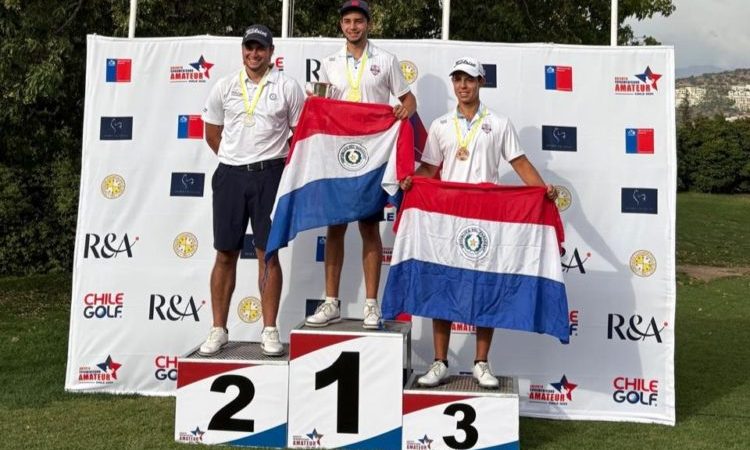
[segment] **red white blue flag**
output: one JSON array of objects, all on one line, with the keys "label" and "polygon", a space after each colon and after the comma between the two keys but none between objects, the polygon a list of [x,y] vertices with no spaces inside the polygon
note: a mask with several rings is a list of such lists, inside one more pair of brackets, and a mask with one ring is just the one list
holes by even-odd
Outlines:
[{"label": "red white blue flag", "polygon": [[562,223],[555,203],[545,198],[545,188],[445,182],[417,177],[403,199],[388,277],[382,304],[384,318],[391,319],[403,311],[418,316],[442,319],[479,326],[537,332],[552,335],[567,344],[569,338],[568,305],[561,267],[560,246],[564,239]]},{"label": "red white blue flag", "polygon": [[357,103],[313,97],[306,100],[278,190],[266,252],[268,256],[278,249],[286,246],[299,232],[323,226],[347,223],[368,217],[383,209],[389,197],[397,193],[399,180],[414,171],[414,145],[412,129],[408,120],[396,120],[390,105]]}]

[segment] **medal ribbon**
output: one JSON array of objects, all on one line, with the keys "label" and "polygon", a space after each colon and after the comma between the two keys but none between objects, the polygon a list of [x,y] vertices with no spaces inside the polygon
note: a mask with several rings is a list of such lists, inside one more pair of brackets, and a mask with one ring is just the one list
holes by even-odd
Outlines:
[{"label": "medal ribbon", "polygon": [[245,110],[248,117],[252,117],[256,107],[271,71],[271,68],[268,69],[259,83],[251,102],[250,101],[248,95],[245,79],[249,78],[246,73],[244,67],[240,72],[239,76],[241,89],[242,92]]},{"label": "medal ribbon", "polygon": [[361,93],[360,86],[364,71],[364,69],[368,61],[367,52],[366,48],[361,58],[359,67],[357,71],[357,79],[355,80],[353,79],[350,68],[349,70],[348,57],[346,58],[348,83],[350,88],[350,91],[347,97],[347,101],[360,102],[361,100]]},{"label": "medal ribbon", "polygon": [[455,128],[456,134],[459,145],[459,149],[464,148],[468,150],[468,146],[477,132],[484,118],[487,114],[487,109],[486,106],[481,113],[479,117],[472,126],[470,130],[464,138],[461,132],[457,115],[453,117]]}]

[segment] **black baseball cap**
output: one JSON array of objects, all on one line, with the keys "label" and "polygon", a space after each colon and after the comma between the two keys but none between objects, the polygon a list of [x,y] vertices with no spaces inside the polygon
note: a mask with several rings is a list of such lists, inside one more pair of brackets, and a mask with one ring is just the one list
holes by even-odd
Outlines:
[{"label": "black baseball cap", "polygon": [[242,44],[244,45],[249,42],[254,41],[260,43],[263,47],[268,48],[273,45],[273,39],[271,31],[267,27],[263,25],[252,25],[246,29],[243,36]]},{"label": "black baseball cap", "polygon": [[342,16],[349,11],[356,10],[364,14],[369,21],[370,19],[370,11],[368,3],[366,1],[358,0],[349,0],[344,2],[339,10],[340,15]]}]

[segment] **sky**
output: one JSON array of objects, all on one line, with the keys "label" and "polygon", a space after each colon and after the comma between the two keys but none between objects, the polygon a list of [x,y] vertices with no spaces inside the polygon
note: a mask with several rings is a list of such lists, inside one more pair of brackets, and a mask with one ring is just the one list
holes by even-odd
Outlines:
[{"label": "sky", "polygon": [[665,45],[673,45],[675,49],[675,64],[678,71],[693,66],[715,66],[722,69],[750,68],[750,0],[672,0],[677,9],[668,18],[658,15],[640,22],[630,19],[627,23],[631,25],[635,35],[650,35]]}]

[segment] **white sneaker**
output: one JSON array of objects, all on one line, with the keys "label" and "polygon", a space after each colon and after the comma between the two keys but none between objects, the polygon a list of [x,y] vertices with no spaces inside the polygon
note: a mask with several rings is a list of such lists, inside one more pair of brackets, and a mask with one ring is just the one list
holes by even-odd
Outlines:
[{"label": "white sneaker", "polygon": [[260,344],[263,354],[269,356],[280,356],[284,354],[284,348],[279,339],[279,333],[277,327],[265,327],[261,334],[261,344]]},{"label": "white sneaker", "polygon": [[341,320],[339,307],[337,302],[327,302],[327,301],[320,304],[313,315],[307,317],[305,321],[305,325],[312,327],[324,327],[332,323],[340,322]]},{"label": "white sneaker", "polygon": [[212,327],[207,339],[201,346],[198,351],[198,354],[204,356],[212,356],[218,353],[228,342],[228,332],[222,327]]},{"label": "white sneaker", "polygon": [[474,366],[473,371],[473,375],[480,387],[487,389],[497,389],[499,386],[499,382],[497,378],[492,374],[488,362],[477,362]]},{"label": "white sneaker", "polygon": [[381,311],[377,302],[373,304],[365,304],[363,313],[364,317],[363,322],[363,328],[368,329],[380,329],[381,325]]},{"label": "white sneaker", "polygon": [[418,385],[425,387],[435,387],[446,382],[448,377],[448,368],[443,361],[439,360],[433,362],[426,374],[417,379]]}]

